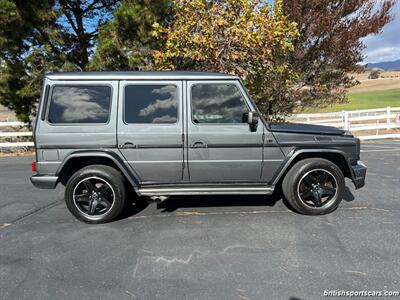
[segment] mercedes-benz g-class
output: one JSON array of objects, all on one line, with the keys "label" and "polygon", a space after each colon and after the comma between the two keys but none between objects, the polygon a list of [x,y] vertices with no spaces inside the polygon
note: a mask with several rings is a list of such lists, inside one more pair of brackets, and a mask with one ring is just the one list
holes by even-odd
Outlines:
[{"label": "mercedes-benz g-class", "polygon": [[263,118],[238,77],[219,73],[183,72],[82,72],[78,73],[53,73],[45,76],[34,129],[36,157],[33,167],[36,173],[30,180],[37,188],[54,189],[58,183],[65,185],[65,200],[68,208],[75,217],[89,223],[101,223],[113,220],[122,212],[127,203],[127,189],[131,186],[137,195],[163,199],[171,195],[216,194],[272,194],[277,187],[281,187],[284,197],[293,209],[304,214],[316,215],[329,213],[336,209],[341,201],[345,190],[345,177],[350,178],[357,189],[364,185],[366,168],[360,161],[360,141],[346,131],[331,127],[296,124],[271,124]]}]

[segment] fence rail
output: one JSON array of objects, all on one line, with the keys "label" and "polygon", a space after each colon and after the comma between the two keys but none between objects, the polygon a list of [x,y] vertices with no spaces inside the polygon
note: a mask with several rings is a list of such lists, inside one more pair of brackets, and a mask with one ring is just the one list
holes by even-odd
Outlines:
[{"label": "fence rail", "polygon": [[[0,138],[19,137],[28,137],[32,136],[32,132],[30,131],[10,131],[6,132],[0,131]],[[19,141],[15,142],[0,142],[0,149],[3,148],[26,147],[30,147],[34,146],[34,143],[30,141],[22,142]],[[16,121],[11,121],[9,122],[0,122],[0,128],[11,128],[18,127],[22,128],[28,126],[25,123]]]},{"label": "fence rail", "polygon": [[[400,107],[386,107],[386,108],[345,111],[329,113],[322,113],[296,114],[289,120],[298,123],[302,123],[320,125],[324,125],[336,127],[351,131],[361,139],[378,139],[383,137],[386,138],[400,138],[400,133],[382,133],[382,130],[392,130],[400,129]],[[375,134],[365,133],[363,135],[363,131],[375,131]]]},{"label": "fence rail", "polygon": [[[383,131],[400,129],[400,107],[387,107],[385,108],[360,110],[352,111],[345,111],[329,113],[324,113],[296,114],[289,120],[298,123],[302,123],[332,126],[351,131],[358,137],[363,140],[394,138],[400,138],[400,133],[388,133]],[[28,131],[0,131],[0,138],[32,137],[32,132]],[[0,142],[0,148],[29,147],[35,146],[32,141],[17,141],[15,142]],[[24,122],[11,121],[9,122],[0,122],[0,128],[11,128],[18,127],[23,128],[27,126]],[[365,135],[360,133],[373,130],[375,134],[366,133]]]}]

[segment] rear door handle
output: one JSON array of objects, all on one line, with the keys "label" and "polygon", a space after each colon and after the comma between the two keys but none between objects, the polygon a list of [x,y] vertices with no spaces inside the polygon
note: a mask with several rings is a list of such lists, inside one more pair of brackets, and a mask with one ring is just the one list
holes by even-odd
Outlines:
[{"label": "rear door handle", "polygon": [[137,146],[130,142],[126,142],[120,147],[123,148],[137,148]]},{"label": "rear door handle", "polygon": [[203,142],[199,141],[195,142],[191,145],[191,148],[207,148],[207,144]]}]

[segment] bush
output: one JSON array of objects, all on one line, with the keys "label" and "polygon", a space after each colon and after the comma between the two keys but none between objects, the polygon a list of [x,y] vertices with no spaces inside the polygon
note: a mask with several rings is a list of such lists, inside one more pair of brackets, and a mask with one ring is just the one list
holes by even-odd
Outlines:
[{"label": "bush", "polygon": [[378,79],[380,76],[381,72],[378,70],[373,70],[368,77],[370,79]]}]

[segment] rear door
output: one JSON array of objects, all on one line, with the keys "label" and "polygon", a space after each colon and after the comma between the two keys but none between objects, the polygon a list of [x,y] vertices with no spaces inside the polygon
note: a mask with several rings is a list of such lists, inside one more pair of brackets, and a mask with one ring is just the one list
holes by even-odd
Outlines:
[{"label": "rear door", "polygon": [[250,130],[250,126],[243,120],[243,115],[254,110],[243,89],[238,81],[230,80],[228,81],[188,81],[187,87],[188,107],[188,160],[190,181],[194,183],[210,182],[214,183],[223,182],[256,182],[260,180],[262,164],[263,124],[259,123],[255,131]]},{"label": "rear door", "polygon": [[128,163],[139,177],[140,183],[180,183],[183,179],[183,141],[182,100],[182,81],[121,81],[118,118],[118,147]]}]

